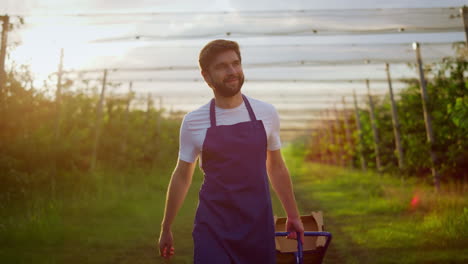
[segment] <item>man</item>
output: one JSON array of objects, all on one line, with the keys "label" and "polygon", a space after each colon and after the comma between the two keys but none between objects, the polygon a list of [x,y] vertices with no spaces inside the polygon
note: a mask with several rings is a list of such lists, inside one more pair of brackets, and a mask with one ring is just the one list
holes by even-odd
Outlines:
[{"label": "man", "polygon": [[194,263],[253,263],[275,263],[274,227],[268,180],[268,177],[287,214],[287,231],[291,231],[289,238],[296,238],[296,232],[300,233],[302,239],[304,230],[296,204],[289,174],[281,155],[279,133],[279,117],[274,107],[267,103],[242,95],[241,90],[244,80],[239,47],[236,42],[224,40],[214,40],[207,44],[199,53],[199,62],[202,76],[214,93],[214,99],[209,103],[186,115],[181,127],[179,159],[169,184],[164,217],[159,242],[160,254],[169,259],[174,253],[171,225],[183,202],[190,185],[197,157],[204,174],[204,181],[199,194],[199,201],[192,235],[194,242]]}]

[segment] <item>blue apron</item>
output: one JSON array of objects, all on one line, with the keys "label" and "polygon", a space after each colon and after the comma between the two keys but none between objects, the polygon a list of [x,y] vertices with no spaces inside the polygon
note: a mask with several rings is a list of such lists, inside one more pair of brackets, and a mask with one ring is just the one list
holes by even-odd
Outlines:
[{"label": "blue apron", "polygon": [[241,264],[276,263],[275,256],[274,227],[270,194],[266,166],[267,139],[265,129],[262,121],[257,119],[247,98],[242,95],[250,117],[250,121],[229,125],[216,126],[215,103],[213,98],[210,107],[210,114],[211,126],[207,131],[202,151],[202,168],[205,174],[204,181],[199,194],[199,202],[193,231],[194,249],[194,264],[220,263],[219,264],[229,263]]}]

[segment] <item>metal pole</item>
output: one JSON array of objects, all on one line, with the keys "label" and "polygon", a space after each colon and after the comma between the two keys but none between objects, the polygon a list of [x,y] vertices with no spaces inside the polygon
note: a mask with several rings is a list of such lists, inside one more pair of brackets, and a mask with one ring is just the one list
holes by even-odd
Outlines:
[{"label": "metal pole", "polygon": [[432,126],[432,119],[429,111],[427,106],[428,100],[428,96],[425,77],[424,74],[422,60],[420,50],[420,46],[418,42],[413,42],[413,48],[416,53],[416,58],[418,66],[420,83],[421,94],[423,110],[427,139],[430,149],[430,154],[432,169],[432,173],[435,187],[438,192],[440,189],[440,176],[438,172],[436,167],[437,159],[437,155],[433,148],[435,143]]},{"label": "metal pole", "polygon": [[379,141],[379,137],[377,128],[374,105],[370,90],[369,80],[366,80],[366,85],[368,93],[368,99],[370,115],[370,119],[373,133],[374,144],[374,148],[376,163],[376,168],[379,173],[382,171],[380,155]]},{"label": "metal pole", "polygon": [[354,90],[353,91],[354,104],[355,112],[356,126],[358,131],[359,139],[359,143],[358,150],[360,158],[361,166],[361,170],[366,171],[367,170],[367,166],[363,151],[364,151],[364,144],[362,126],[358,107],[356,94]]},{"label": "metal pole", "polygon": [[93,148],[91,167],[91,171],[94,171],[96,167],[97,154],[99,141],[100,132],[100,128],[102,116],[102,111],[104,101],[105,93],[107,78],[107,70],[104,70],[103,77],[102,88],[96,114],[95,131],[94,143]]},{"label": "metal pole", "polygon": [[398,161],[398,165],[400,170],[404,170],[404,154],[401,141],[400,130],[400,125],[397,112],[397,107],[395,102],[394,97],[391,78],[390,73],[390,67],[388,63],[386,63],[386,69],[387,77],[389,88],[389,93],[391,102],[392,120],[395,140],[396,154]]},{"label": "metal pole", "polygon": [[348,145],[348,147],[346,150],[347,157],[348,161],[349,167],[353,168],[354,166],[353,167],[352,155],[351,150],[353,146],[352,141],[348,117],[346,111],[347,111],[345,98],[343,95],[342,99],[343,107],[343,119],[345,131],[346,141]]},{"label": "metal pole", "polygon": [[464,7],[460,8],[461,17],[463,21],[465,32],[465,46],[468,47],[468,7],[466,6],[462,6]]}]

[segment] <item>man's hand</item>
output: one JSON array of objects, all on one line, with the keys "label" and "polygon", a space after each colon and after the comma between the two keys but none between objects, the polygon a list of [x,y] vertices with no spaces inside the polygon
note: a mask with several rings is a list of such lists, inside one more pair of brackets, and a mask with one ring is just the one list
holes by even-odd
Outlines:
[{"label": "man's hand", "polygon": [[164,215],[161,227],[161,231],[159,241],[159,245],[160,255],[165,258],[169,258],[174,255],[173,238],[171,230],[171,224],[173,221],[184,200],[191,183],[195,166],[195,162],[190,163],[182,160],[179,160],[173,173],[169,185],[167,195]]},{"label": "man's hand", "polygon": [[171,258],[174,254],[175,250],[173,246],[173,236],[171,231],[166,231],[162,230],[160,234],[159,243],[160,256],[161,256],[167,259]]},{"label": "man's hand", "polygon": [[300,240],[303,244],[304,240],[304,229],[303,224],[300,218],[287,218],[286,225],[286,230],[288,233],[287,239],[297,239],[297,231],[300,235]]}]

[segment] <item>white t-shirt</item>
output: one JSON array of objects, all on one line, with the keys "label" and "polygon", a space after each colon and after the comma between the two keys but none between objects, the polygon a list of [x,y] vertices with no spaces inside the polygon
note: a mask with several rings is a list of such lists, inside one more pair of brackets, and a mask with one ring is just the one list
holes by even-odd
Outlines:
[{"label": "white t-shirt", "polygon": [[[179,159],[190,163],[195,162],[198,156],[201,156],[202,147],[204,142],[207,130],[211,126],[210,119],[210,101],[208,103],[193,111],[185,115],[181,127],[180,132]],[[280,124],[278,114],[274,106],[268,103],[246,96],[249,101],[257,120],[262,120],[266,131],[267,139],[267,149],[271,151],[281,149],[280,132]],[[216,120],[216,125],[231,125],[243,122],[250,121],[250,117],[244,101],[242,104],[235,108],[225,109],[215,106]],[[200,165],[201,167],[202,157],[200,157]]]}]

